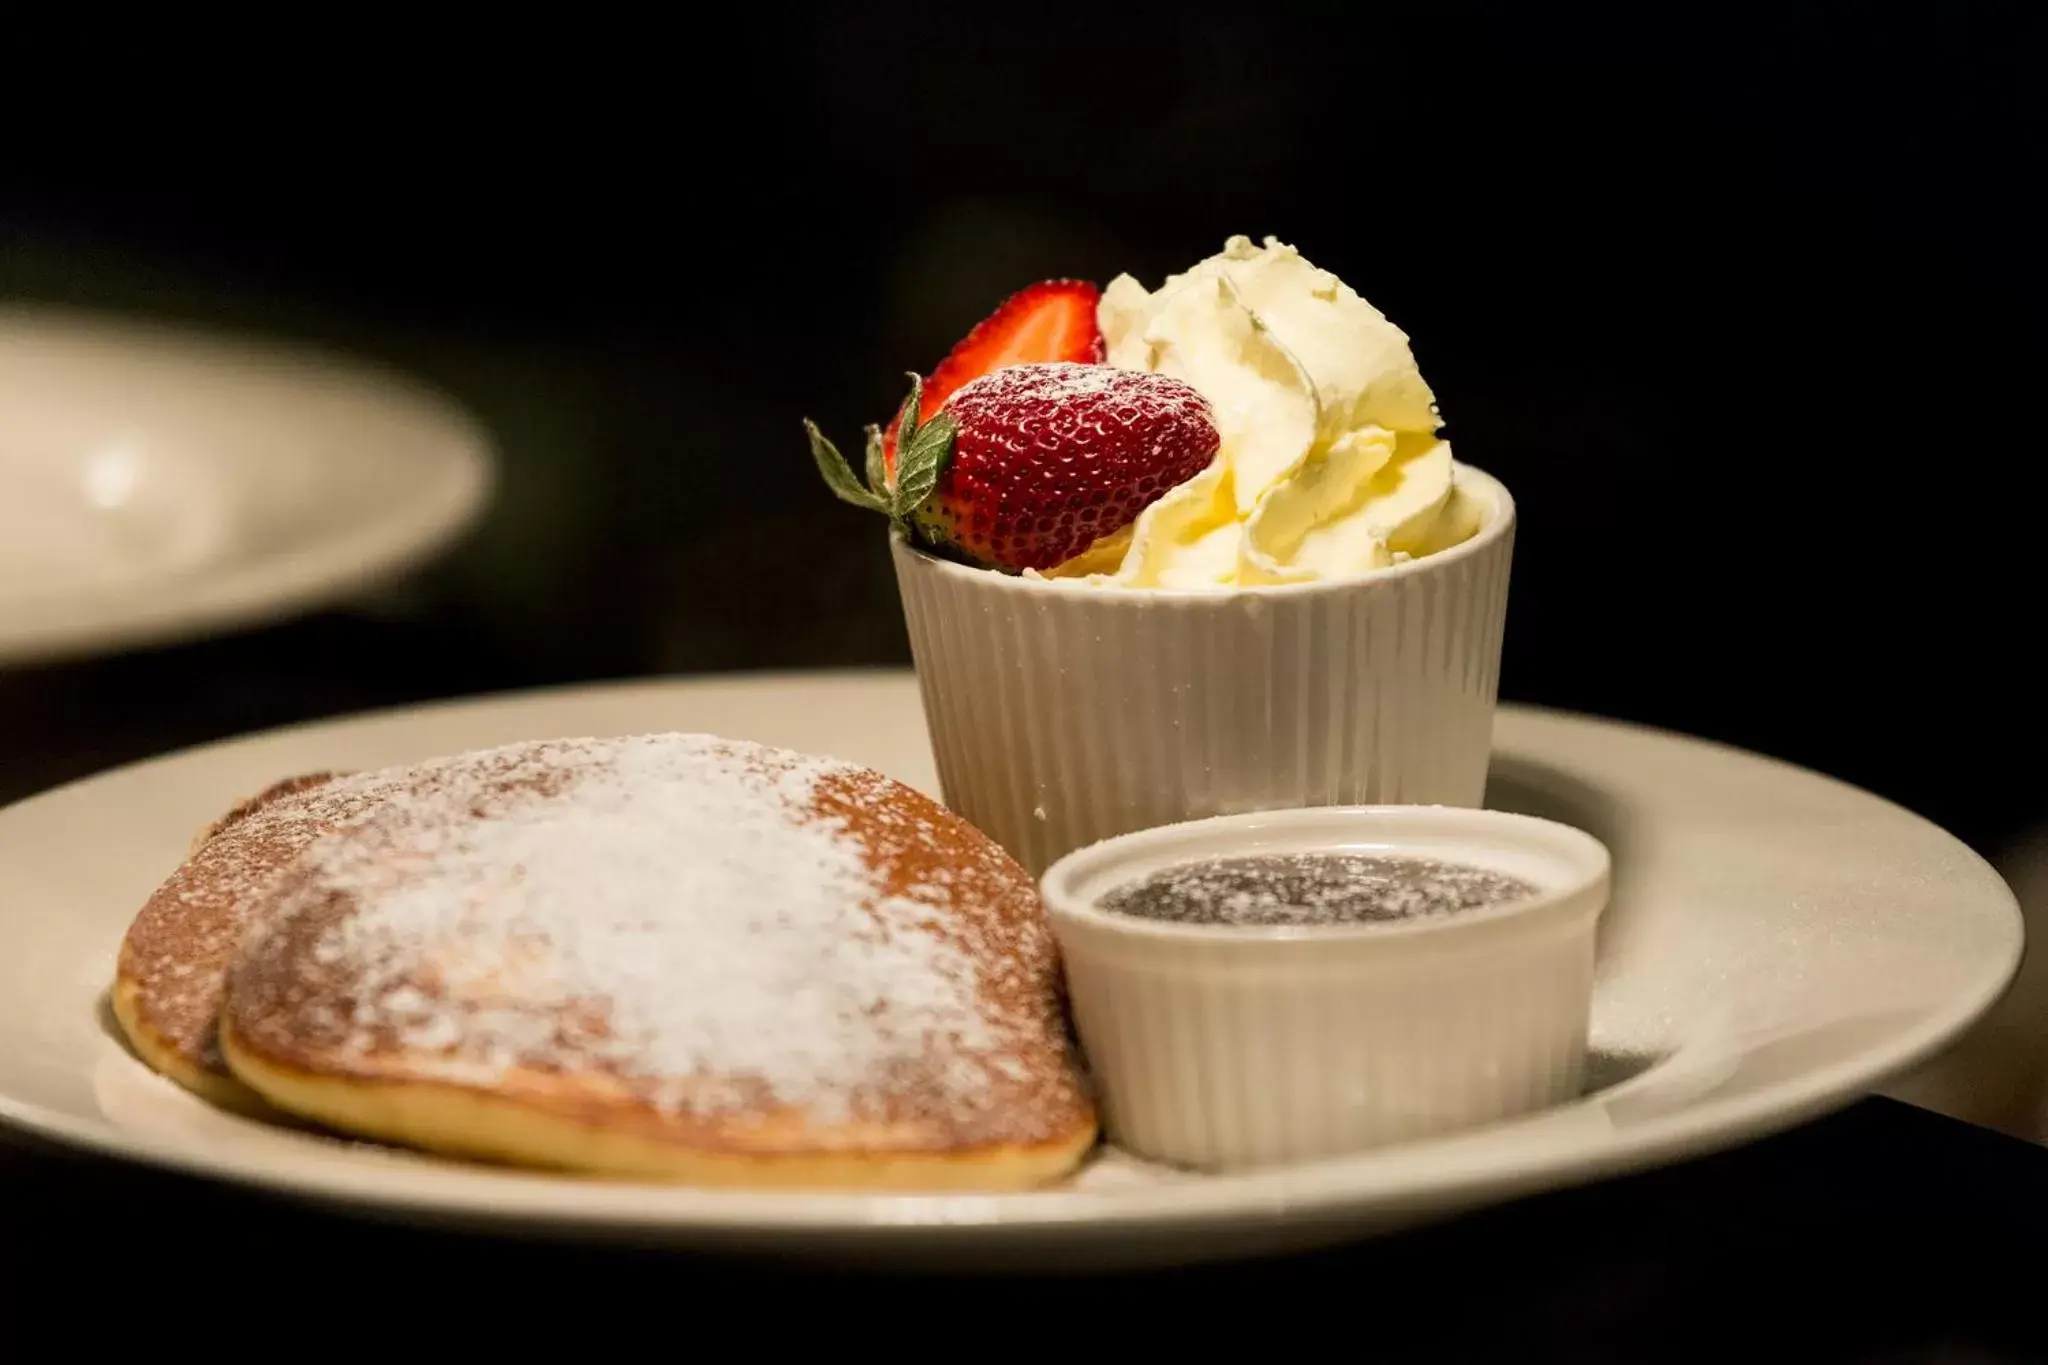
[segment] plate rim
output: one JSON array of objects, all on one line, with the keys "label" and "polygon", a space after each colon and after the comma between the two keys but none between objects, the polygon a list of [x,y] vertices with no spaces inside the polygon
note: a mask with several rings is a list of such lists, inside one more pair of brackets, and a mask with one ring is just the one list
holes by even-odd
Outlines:
[{"label": "plate rim", "polygon": [[[934,1195],[819,1191],[735,1191],[588,1181],[462,1166],[408,1166],[395,1180],[381,1163],[328,1150],[309,1160],[282,1147],[253,1163],[239,1149],[221,1155],[197,1144],[73,1116],[0,1092],[0,1122],[105,1156],[308,1200],[487,1225],[615,1235],[666,1233],[671,1239],[704,1243],[761,1236],[904,1241],[1017,1238],[1079,1230],[1103,1235],[1150,1233],[1243,1218],[1250,1211],[1337,1217],[1403,1204],[1471,1204],[1590,1181],[1662,1163],[1689,1150],[1717,1150],[1785,1129],[1847,1105],[1940,1051],[1986,1013],[2007,990],[2024,957],[2024,924],[2017,900],[1988,859],[1905,806],[1813,769],[1683,732],[1555,708],[1502,703],[1504,719],[1629,732],[1812,778],[1931,830],[1969,858],[1995,888],[2011,936],[2003,960],[1884,1045],[1768,1086],[1633,1124],[1623,1138],[1590,1148],[1581,1140],[1544,1140],[1539,1133],[1549,1119],[1578,1111],[1583,1102],[1478,1132],[1298,1166],[1105,1189]],[[0,821],[18,809],[218,752],[338,728],[415,720],[446,712],[677,694],[718,687],[916,684],[909,668],[771,670],[576,683],[469,695],[335,715],[195,745],[71,781],[0,809]],[[1520,1159],[1507,1163],[1487,1143],[1505,1126],[1537,1135]]]},{"label": "plate rim", "polygon": [[334,347],[292,339],[269,340],[143,317],[38,304],[0,304],[0,328],[142,353],[164,353],[246,384],[288,386],[318,375],[341,382],[422,432],[422,462],[432,460],[409,495],[392,501],[385,515],[357,520],[318,538],[171,579],[136,603],[91,593],[57,600],[87,604],[82,616],[43,605],[37,617],[24,621],[0,611],[0,668],[58,663],[217,634],[247,625],[289,618],[401,577],[441,554],[475,524],[499,487],[498,445],[478,416],[441,387],[390,365]]}]

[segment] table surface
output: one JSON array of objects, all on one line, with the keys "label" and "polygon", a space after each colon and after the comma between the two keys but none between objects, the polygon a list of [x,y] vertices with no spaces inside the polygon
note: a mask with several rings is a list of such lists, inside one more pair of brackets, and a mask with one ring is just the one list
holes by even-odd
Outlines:
[{"label": "table surface", "polygon": [[307,1285],[373,1285],[376,1311],[462,1311],[480,1290],[501,1304],[538,1303],[572,1321],[589,1308],[692,1302],[695,1295],[852,1295],[880,1323],[913,1321],[936,1300],[965,1312],[1030,1301],[1055,1312],[1101,1299],[1124,1308],[1203,1306],[1219,1322],[1240,1307],[1249,1323],[1322,1304],[1366,1324],[1385,1358],[1635,1360],[1687,1358],[1895,1361],[2020,1361],[2048,1357],[2048,1324],[2033,1307],[2040,1213],[2048,1207],[2048,1152],[1896,1101],[1872,1098],[1816,1123],[1743,1149],[1582,1189],[1547,1194],[1403,1234],[1309,1255],[1178,1271],[1049,1280],[883,1277],[398,1226],[64,1151],[17,1135],[0,1136],[0,1355],[10,1330],[25,1344],[78,1326],[76,1293],[104,1290],[123,1243],[155,1252],[145,1276],[122,1275],[118,1301],[134,1309],[209,1303],[228,1280],[239,1304],[304,1311]]}]

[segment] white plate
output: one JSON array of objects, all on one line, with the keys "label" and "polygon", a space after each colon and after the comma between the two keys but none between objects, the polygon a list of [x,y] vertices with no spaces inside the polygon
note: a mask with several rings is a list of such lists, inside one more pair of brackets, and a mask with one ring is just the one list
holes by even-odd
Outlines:
[{"label": "white plate", "polygon": [[1328,1242],[1738,1143],[1845,1103],[1937,1049],[1994,1002],[2019,963],[2023,932],[2013,896],[1984,862],[1943,831],[1875,797],[1803,770],[1696,740],[1567,715],[1506,708],[1498,725],[1495,803],[1577,822],[1611,843],[1616,897],[1604,926],[1593,1041],[1607,1053],[1663,1058],[1584,1101],[1523,1122],[1370,1155],[1234,1177],[1203,1177],[1156,1170],[1107,1152],[1067,1188],[1023,1195],[925,1197],[711,1192],[510,1174],[273,1129],[215,1111],[151,1074],[117,1042],[101,1002],[129,916],[180,859],[196,827],[276,777],[304,770],[390,763],[525,737],[694,728],[836,754],[935,790],[917,690],[906,672],[732,678],[591,688],[465,701],[280,731],[163,758],[71,785],[0,814],[0,1118],[110,1154],[386,1212],[682,1245],[957,1264],[1161,1263]]},{"label": "white plate", "polygon": [[0,310],[0,663],[48,659],[189,636],[309,608],[398,572],[442,546],[480,511],[492,479],[487,443],[476,425],[446,402],[396,377],[315,356],[58,313]]}]

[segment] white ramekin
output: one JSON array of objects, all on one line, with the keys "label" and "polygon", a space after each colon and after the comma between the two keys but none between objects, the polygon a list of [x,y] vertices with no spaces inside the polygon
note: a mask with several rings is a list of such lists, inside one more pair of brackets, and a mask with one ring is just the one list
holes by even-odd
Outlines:
[{"label": "white ramekin", "polygon": [[1037,874],[1069,850],[1128,831],[1189,819],[1275,808],[1370,803],[1478,805],[1484,798],[1516,516],[1508,490],[1482,472],[1460,465],[1460,483],[1482,506],[1482,528],[1469,540],[1440,553],[1345,581],[1204,592],[1106,588],[1000,574],[938,559],[894,536],[894,560],[944,799]]},{"label": "white ramekin", "polygon": [[[1042,879],[1047,909],[1063,953],[1078,1036],[1100,1087],[1108,1135],[1129,1151],[1160,1162],[1216,1171],[1325,1157],[1442,1134],[1574,1099],[1583,1084],[1598,919],[1607,902],[1611,861],[1604,845],[1581,830],[1533,817],[1452,807],[1376,806],[1281,811],[1189,822],[1118,837],[1062,857]],[[1358,851],[1433,857],[1513,874],[1541,888],[1532,899],[1450,916],[1391,924],[1283,928],[1186,925],[1105,913],[1095,903],[1111,890],[1167,866],[1210,857],[1317,851]]]}]

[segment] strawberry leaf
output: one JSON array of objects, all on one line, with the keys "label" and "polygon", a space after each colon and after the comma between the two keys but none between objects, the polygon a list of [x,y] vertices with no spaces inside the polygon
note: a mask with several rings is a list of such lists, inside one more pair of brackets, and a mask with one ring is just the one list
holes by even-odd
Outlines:
[{"label": "strawberry leaf", "polygon": [[833,443],[823,436],[814,423],[806,419],[804,424],[814,459],[821,475],[831,491],[843,501],[867,510],[887,511],[888,505],[881,496],[862,485]]},{"label": "strawberry leaf", "polygon": [[916,430],[915,437],[906,444],[899,443],[896,465],[896,484],[891,506],[892,515],[899,520],[907,518],[931,496],[952,453],[955,431],[955,418],[942,410]]},{"label": "strawberry leaf", "polygon": [[916,373],[908,374],[911,386],[909,394],[899,411],[897,425],[897,447],[899,452],[913,441],[920,425],[922,393],[922,380]]},{"label": "strawberry leaf", "polygon": [[881,430],[871,423],[866,429],[866,448],[865,457],[867,486],[873,492],[886,498],[890,493],[888,470],[884,455]]}]

